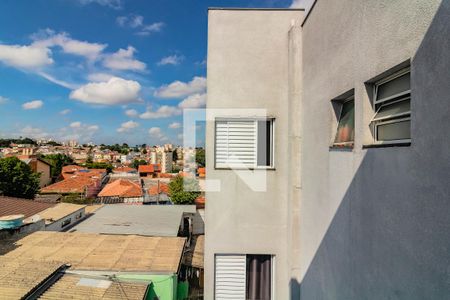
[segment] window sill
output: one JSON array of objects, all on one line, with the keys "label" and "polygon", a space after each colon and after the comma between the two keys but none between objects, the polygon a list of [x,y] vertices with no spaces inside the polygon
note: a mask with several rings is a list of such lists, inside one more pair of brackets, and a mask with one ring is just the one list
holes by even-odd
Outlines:
[{"label": "window sill", "polygon": [[232,168],[218,167],[214,167],[214,170],[242,170],[259,171],[276,171],[276,168],[273,167],[269,168]]},{"label": "window sill", "polygon": [[334,145],[336,144],[332,145],[329,148],[330,151],[339,151],[348,152],[352,152],[354,148],[354,144],[342,145]]},{"label": "window sill", "polygon": [[387,144],[389,143],[383,144],[367,144],[362,146],[363,149],[381,148],[385,148],[400,147],[409,147],[411,146],[411,142],[406,142],[402,143],[397,143]]}]

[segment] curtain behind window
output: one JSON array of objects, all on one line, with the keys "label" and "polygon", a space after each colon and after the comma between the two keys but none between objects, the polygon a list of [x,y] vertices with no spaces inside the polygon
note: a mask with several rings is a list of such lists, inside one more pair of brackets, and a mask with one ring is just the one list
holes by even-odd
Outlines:
[{"label": "curtain behind window", "polygon": [[247,271],[246,296],[248,300],[271,300],[271,255],[247,255]]}]

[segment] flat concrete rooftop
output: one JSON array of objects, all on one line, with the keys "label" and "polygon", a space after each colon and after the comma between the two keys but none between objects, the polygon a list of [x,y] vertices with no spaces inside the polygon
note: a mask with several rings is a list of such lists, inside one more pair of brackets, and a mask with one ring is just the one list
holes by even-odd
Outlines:
[{"label": "flat concrete rooftop", "polygon": [[195,205],[136,205],[113,204],[106,205],[94,212],[92,216],[71,229],[70,232],[102,233],[105,234],[133,234],[147,236],[177,236],[183,213],[195,213],[196,209]]}]

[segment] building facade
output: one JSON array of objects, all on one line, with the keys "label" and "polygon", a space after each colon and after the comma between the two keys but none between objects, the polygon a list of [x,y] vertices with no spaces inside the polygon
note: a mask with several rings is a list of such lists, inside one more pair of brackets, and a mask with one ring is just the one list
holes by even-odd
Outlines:
[{"label": "building facade", "polygon": [[[237,291],[233,299],[245,299],[254,293],[246,282],[255,280],[251,268],[256,266],[269,276],[257,278],[256,286],[262,286],[261,299],[445,299],[450,292],[448,269],[450,240],[449,236],[450,162],[449,116],[450,72],[450,33],[450,1],[411,1],[317,0],[305,17],[301,11],[269,10],[209,10],[207,109],[265,109],[272,123],[263,138],[247,123],[255,117],[241,112],[215,113],[215,120],[207,125],[207,178],[220,181],[220,192],[206,192],[205,299],[222,299]],[[248,152],[245,147],[232,150],[238,140],[229,132],[237,132],[246,140],[257,139],[273,146],[266,175],[268,188],[264,193],[251,190],[236,172],[222,167],[237,158],[246,162],[239,152]],[[226,272],[232,279],[233,289],[227,290]],[[259,151],[254,158],[259,165]],[[254,169],[254,176],[263,170]]]},{"label": "building facade", "polygon": [[[289,223],[287,182],[289,178],[289,160],[286,155],[288,143],[289,123],[288,119],[289,109],[287,103],[289,87],[288,80],[289,63],[287,54],[288,36],[292,21],[299,20],[304,16],[302,10],[235,10],[209,9],[207,85],[208,93],[207,110],[217,110],[216,122],[208,122],[206,132],[206,152],[207,179],[220,181],[220,191],[214,192],[206,191],[205,225],[205,299],[246,299],[246,287],[245,280],[248,267],[247,260],[262,261],[268,268],[270,282],[266,284],[264,294],[270,293],[273,299],[288,299],[289,291],[288,236],[286,232]],[[258,169],[258,166],[252,167],[254,177],[266,173],[268,185],[266,189],[256,192],[246,184],[239,173],[226,168],[226,163],[221,155],[225,149],[215,154],[215,145],[221,144],[216,139],[216,127],[221,126],[218,132],[238,130],[242,127],[241,137],[253,142],[254,137],[250,136],[258,121],[263,121],[265,116],[273,122],[272,129],[275,140],[272,160],[269,166]],[[227,287],[226,272],[232,272],[232,285]],[[257,116],[250,110],[262,107],[265,111]],[[254,145],[245,144],[241,152],[249,152]],[[243,162],[252,164],[257,159],[253,157]],[[219,140],[227,140],[223,135]],[[239,139],[232,144],[239,144]]]}]

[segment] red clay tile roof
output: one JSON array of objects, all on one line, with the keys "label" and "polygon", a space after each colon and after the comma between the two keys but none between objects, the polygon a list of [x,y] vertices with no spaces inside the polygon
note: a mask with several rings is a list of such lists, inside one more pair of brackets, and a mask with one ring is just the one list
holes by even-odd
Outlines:
[{"label": "red clay tile roof", "polygon": [[148,165],[139,165],[138,170],[139,173],[149,173],[160,172],[161,169],[160,164],[152,164]]},{"label": "red clay tile roof", "polygon": [[62,173],[72,173],[76,172],[80,170],[86,169],[86,168],[76,165],[67,165],[69,166],[64,166],[62,169]]},{"label": "red clay tile roof", "polygon": [[171,178],[176,177],[176,174],[168,173],[160,173],[159,176],[161,178]]},{"label": "red clay tile roof", "polygon": [[205,208],[205,200],[206,200],[204,196],[199,196],[199,197],[195,199],[196,208],[198,209]]},{"label": "red clay tile roof", "polygon": [[52,203],[47,203],[37,202],[32,200],[17,198],[12,197],[0,196],[0,217],[10,215],[24,214],[26,219],[27,218],[47,209],[56,205]]},{"label": "red clay tile roof", "polygon": [[[169,187],[168,185],[164,183],[160,183],[159,186],[159,193],[169,194]],[[158,195],[158,185],[154,185],[148,189],[148,194],[151,196]]]},{"label": "red clay tile roof", "polygon": [[[99,178],[103,176],[103,174],[106,174],[106,169],[88,169],[77,166],[69,166],[74,168],[68,169],[67,168],[68,172],[63,170],[61,174],[64,179],[73,178],[75,177],[73,176],[82,177],[80,176],[87,177],[95,177]],[[79,167],[77,168],[74,167]]]},{"label": "red clay tile roof", "polygon": [[112,171],[115,173],[124,173],[137,172],[137,170],[133,168],[125,166],[123,166],[121,167],[116,168]]},{"label": "red clay tile roof", "polygon": [[86,176],[76,176],[74,177],[65,179],[61,181],[45,187],[41,189],[41,193],[83,193],[87,187],[95,184],[97,180]]},{"label": "red clay tile roof", "polygon": [[98,195],[100,197],[141,197],[143,194],[141,186],[129,180],[122,179],[118,179],[113,182],[106,185],[103,189]]}]

